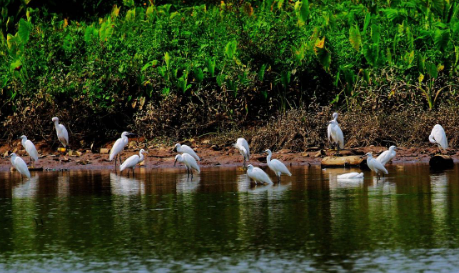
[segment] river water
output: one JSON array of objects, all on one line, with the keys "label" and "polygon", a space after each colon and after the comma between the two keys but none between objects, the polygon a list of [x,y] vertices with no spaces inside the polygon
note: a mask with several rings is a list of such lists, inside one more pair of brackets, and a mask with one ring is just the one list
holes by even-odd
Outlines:
[{"label": "river water", "polygon": [[108,171],[41,172],[28,181],[22,181],[17,173],[0,173],[0,272],[228,272],[373,271],[439,271],[450,272],[459,269],[459,167],[442,172],[432,172],[426,164],[389,165],[389,175],[378,180],[367,171],[363,180],[337,180],[336,175],[356,169],[322,169],[318,167],[291,167],[293,177],[283,177],[282,183],[269,186],[251,186],[245,172],[235,168],[206,168],[190,182],[183,169],[138,170],[134,179]]}]

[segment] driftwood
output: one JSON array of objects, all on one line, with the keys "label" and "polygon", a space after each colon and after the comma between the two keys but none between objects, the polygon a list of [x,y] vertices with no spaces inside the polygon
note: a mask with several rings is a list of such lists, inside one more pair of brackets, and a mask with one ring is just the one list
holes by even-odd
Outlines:
[{"label": "driftwood", "polygon": [[449,169],[454,167],[454,163],[451,157],[447,155],[436,155],[430,158],[429,164],[432,169],[442,170],[445,169]]},{"label": "driftwood", "polygon": [[330,156],[322,159],[321,164],[321,166],[326,167],[334,167],[353,166],[360,166],[361,163],[364,159],[360,156],[342,156],[340,157]]}]

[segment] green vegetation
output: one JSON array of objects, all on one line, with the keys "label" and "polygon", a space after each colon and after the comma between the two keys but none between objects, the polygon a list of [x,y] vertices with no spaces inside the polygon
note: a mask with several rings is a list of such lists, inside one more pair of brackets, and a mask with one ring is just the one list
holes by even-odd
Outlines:
[{"label": "green vegetation", "polygon": [[[312,105],[332,106],[341,110],[363,111],[372,110],[397,111],[403,106],[424,110],[435,110],[440,104],[456,106],[458,97],[459,39],[459,4],[452,0],[370,1],[297,1],[270,1],[238,4],[222,2],[218,5],[203,5],[186,7],[129,1],[123,1],[123,6],[114,6],[110,14],[95,20],[71,20],[43,10],[24,7],[24,16],[15,18],[17,28],[4,28],[0,36],[0,117],[10,137],[17,134],[46,135],[52,128],[48,124],[52,116],[59,116],[88,139],[103,134],[114,134],[130,124],[147,137],[162,135],[177,137],[197,135],[253,124],[292,109],[307,109]],[[34,124],[19,129],[17,122]],[[42,128],[32,130],[39,123]]]}]

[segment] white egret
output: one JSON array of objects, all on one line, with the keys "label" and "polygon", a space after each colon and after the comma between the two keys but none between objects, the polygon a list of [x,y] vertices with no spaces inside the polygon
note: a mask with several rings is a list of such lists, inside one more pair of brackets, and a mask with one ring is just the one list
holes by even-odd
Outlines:
[{"label": "white egret", "polygon": [[337,121],[335,120],[333,120],[329,122],[330,128],[330,135],[331,143],[336,145],[337,147],[337,152],[339,155],[339,149],[344,149],[344,138],[343,133]]},{"label": "white egret", "polygon": [[143,149],[142,148],[139,152],[139,155],[133,155],[125,160],[123,163],[120,167],[120,172],[127,168],[131,168],[134,177],[134,169],[136,165],[144,160],[144,156],[143,153],[148,153]]},{"label": "white egret", "polygon": [[287,175],[290,176],[292,175],[285,165],[285,164],[280,161],[276,159],[272,159],[271,161],[272,153],[270,149],[268,149],[264,151],[267,153],[268,153],[267,160],[268,167],[275,173],[278,178],[279,183],[280,181],[280,177],[282,173]]},{"label": "white egret", "polygon": [[[38,152],[36,148],[33,143],[29,140],[27,138],[25,135],[23,135],[19,138],[21,138],[21,142],[23,147],[24,147],[30,158],[30,160],[32,163],[32,167],[34,167],[35,162],[38,161]],[[33,158],[33,162],[32,160]]]},{"label": "white egret", "polygon": [[388,174],[388,172],[381,162],[372,157],[372,153],[371,152],[366,154],[367,156],[367,164],[370,169],[375,172],[379,180],[379,173]]},{"label": "white egret", "polygon": [[248,177],[254,180],[256,184],[259,182],[269,184],[273,184],[273,183],[267,174],[261,169],[250,164],[247,167],[247,173]]},{"label": "white egret", "polygon": [[115,157],[115,169],[116,167],[116,158],[119,158],[120,163],[120,165],[122,161],[120,152],[121,153],[124,149],[125,147],[128,143],[128,136],[132,135],[134,134],[125,131],[125,132],[122,133],[120,138],[116,140],[116,141],[110,151],[109,160],[112,161]]},{"label": "white egret", "polygon": [[429,140],[430,142],[438,145],[441,154],[441,147],[444,151],[445,150],[448,148],[448,141],[444,130],[442,126],[438,124],[436,124],[432,130],[431,134],[429,136]]},{"label": "white egret", "polygon": [[361,173],[355,172],[350,172],[352,173],[347,173],[339,175],[337,175],[337,178],[340,179],[360,179],[364,177],[364,175],[362,171]]},{"label": "white egret", "polygon": [[244,161],[244,167],[246,167],[246,161],[248,161],[250,157],[250,151],[248,143],[244,138],[238,138],[237,141],[233,146],[238,149],[240,153],[243,157]]},{"label": "white egret", "polygon": [[[331,136],[332,124],[329,123],[328,127],[327,128],[327,135],[330,146],[332,146],[333,145]],[[334,118],[331,120],[337,121],[338,115],[339,114],[335,112],[332,116]]]},{"label": "white egret", "polygon": [[377,160],[384,166],[386,164],[396,156],[396,146],[390,146],[388,150],[380,154],[376,159]]},{"label": "white egret", "polygon": [[186,153],[190,155],[198,161],[200,161],[200,159],[199,157],[192,148],[187,145],[182,145],[179,143],[178,142],[175,146],[174,150],[175,150],[179,153],[184,154],[182,153]]},{"label": "white egret", "polygon": [[52,120],[54,123],[58,139],[61,142],[65,149],[66,146],[69,145],[69,138],[68,133],[64,125],[63,124],[59,124],[59,120],[57,117],[53,117]]},{"label": "white egret", "polygon": [[180,154],[176,155],[175,159],[174,166],[176,165],[177,161],[182,163],[186,166],[188,177],[191,173],[191,180],[193,177],[193,168],[198,174],[200,173],[200,169],[194,157],[187,153],[182,153],[184,154]]},{"label": "white egret", "polygon": [[31,176],[26,163],[25,162],[22,158],[18,156],[14,153],[13,153],[9,156],[11,157],[10,161],[13,166],[21,175],[21,178],[23,174],[25,176],[28,178],[32,177]]}]

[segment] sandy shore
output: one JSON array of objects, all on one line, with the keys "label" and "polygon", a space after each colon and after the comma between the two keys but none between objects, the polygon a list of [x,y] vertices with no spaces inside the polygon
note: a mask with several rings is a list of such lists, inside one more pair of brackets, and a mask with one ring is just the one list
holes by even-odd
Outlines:
[{"label": "sandy shore", "polygon": [[[114,169],[114,162],[108,161],[108,152],[110,145],[96,152],[85,150],[71,151],[64,154],[44,148],[40,150],[40,145],[36,145],[41,156],[35,167],[42,167],[46,169],[96,170],[99,169]],[[226,147],[219,147],[214,145],[204,144],[192,146],[201,158],[199,163],[201,167],[214,167],[218,166],[227,167],[242,166],[242,157],[235,148],[230,146]],[[324,150],[320,150],[316,148],[312,148],[302,152],[292,152],[286,149],[274,152],[273,157],[282,161],[287,165],[293,166],[310,165],[319,165],[323,157],[335,154],[335,151]],[[144,162],[145,168],[169,168],[173,167],[176,153],[173,151],[173,147],[168,147],[158,145],[147,147],[148,153]],[[431,156],[432,156],[438,151],[435,147],[421,148],[411,148],[399,147],[397,151],[397,155],[392,164],[417,163],[428,163]],[[29,158],[22,146],[15,144],[7,147],[3,146],[0,150],[1,155],[0,162],[0,171],[8,171],[11,167],[10,160],[4,156],[13,151],[22,157],[27,162],[29,162]],[[363,155],[368,152],[373,152],[374,156],[388,149],[384,147],[375,147],[374,146],[341,150],[342,155]],[[250,164],[257,166],[262,166],[266,164],[266,154],[262,153],[252,153]],[[137,154],[140,147],[131,144],[122,154],[123,160],[132,155]],[[455,162],[459,162],[459,154],[457,150],[449,148],[448,153]]]}]

